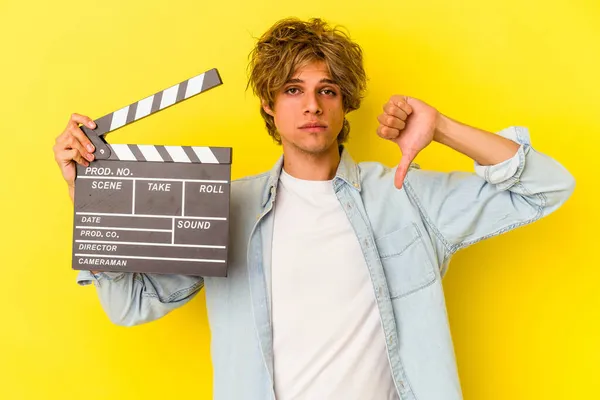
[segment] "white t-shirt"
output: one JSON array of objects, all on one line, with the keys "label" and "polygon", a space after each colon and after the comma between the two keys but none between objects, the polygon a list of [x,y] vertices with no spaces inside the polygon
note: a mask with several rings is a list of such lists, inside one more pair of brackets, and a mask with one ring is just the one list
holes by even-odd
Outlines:
[{"label": "white t-shirt", "polygon": [[275,204],[273,241],[272,245],[271,290],[273,331],[275,391],[277,400],[298,399],[310,399],[377,400],[398,399],[392,378],[386,351],[384,336],[367,267],[356,236],[334,192],[332,181],[315,181],[299,180],[282,171]]}]

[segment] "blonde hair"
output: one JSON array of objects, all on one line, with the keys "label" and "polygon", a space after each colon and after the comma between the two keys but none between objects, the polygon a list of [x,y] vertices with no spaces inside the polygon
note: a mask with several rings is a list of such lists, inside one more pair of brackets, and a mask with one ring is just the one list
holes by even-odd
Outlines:
[{"label": "blonde hair", "polygon": [[[326,64],[332,79],[341,88],[343,108],[346,113],[358,109],[366,88],[366,76],[363,65],[362,50],[359,45],[351,40],[348,35],[337,27],[331,27],[320,18],[312,18],[305,22],[295,18],[287,18],[277,22],[259,38],[249,57],[249,79],[247,88],[251,86],[254,93],[273,110],[275,95],[293,75],[297,68],[308,62],[322,61]],[[274,118],[265,112],[261,106],[260,111],[269,133],[277,143],[281,144],[281,138],[275,126]],[[347,141],[350,129],[349,122],[344,118],[343,128],[338,136],[338,144]]]}]

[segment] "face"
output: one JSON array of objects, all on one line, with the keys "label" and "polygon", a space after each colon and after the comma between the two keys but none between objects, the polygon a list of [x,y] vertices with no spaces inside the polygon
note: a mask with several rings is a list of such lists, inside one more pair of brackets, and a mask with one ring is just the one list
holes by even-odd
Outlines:
[{"label": "face", "polygon": [[320,154],[330,151],[333,145],[337,150],[337,137],[343,126],[344,115],[341,90],[330,77],[326,64],[322,62],[312,62],[297,69],[292,77],[276,95],[273,110],[263,103],[263,107],[268,114],[274,117],[274,121],[282,140],[284,151],[293,149],[312,154]]}]

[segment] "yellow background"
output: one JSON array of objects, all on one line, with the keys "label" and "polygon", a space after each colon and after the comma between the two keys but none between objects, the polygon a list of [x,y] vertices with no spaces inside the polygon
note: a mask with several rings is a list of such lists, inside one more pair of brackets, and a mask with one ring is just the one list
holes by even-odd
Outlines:
[{"label": "yellow background", "polygon": [[[213,67],[218,68],[225,82],[222,86],[107,136],[112,143],[234,146],[233,178],[268,170],[281,152],[265,133],[256,98],[245,90],[247,56],[256,38],[278,18],[319,16],[346,26],[363,47],[370,88],[362,108],[351,115],[352,131],[349,147],[356,160],[378,160],[390,166],[399,160],[396,146],[375,137],[376,117],[388,96],[397,93],[419,97],[456,119],[494,132],[512,124],[529,127],[535,148],[556,157],[578,179],[575,194],[561,210],[536,224],[484,242],[457,255],[444,282],[460,374],[466,399],[600,399],[600,305],[597,233],[599,221],[596,194],[599,135],[600,7],[596,0],[550,1],[507,0],[494,2],[429,0],[409,1],[333,1],[309,0],[301,2],[221,0],[217,1],[77,1],[30,2],[0,1],[0,95],[2,248],[0,256],[0,399],[156,399],[182,397],[208,400],[212,395],[208,329],[203,295],[157,322],[129,329],[111,325],[101,309],[93,287],[77,287],[70,265],[72,206],[52,154],[52,146],[73,111],[96,118]],[[444,170],[472,168],[471,160],[435,144],[417,157],[423,168]]]}]

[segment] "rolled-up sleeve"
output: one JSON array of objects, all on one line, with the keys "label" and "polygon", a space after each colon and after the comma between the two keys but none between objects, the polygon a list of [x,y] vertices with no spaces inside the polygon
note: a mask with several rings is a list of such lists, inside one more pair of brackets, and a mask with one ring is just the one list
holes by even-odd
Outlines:
[{"label": "rolled-up sleeve", "polygon": [[203,277],[171,274],[153,274],[113,272],[101,272],[94,274],[89,271],[80,271],[77,276],[77,284],[84,286],[94,284],[103,308],[110,320],[117,325],[129,326],[141,324],[155,320],[167,314],[191,300],[204,286],[204,281]]},{"label": "rolled-up sleeve", "polygon": [[98,284],[102,278],[109,281],[117,279],[125,274],[121,272],[100,272],[95,274],[90,271],[82,270],[78,274],[76,280],[77,283],[82,286],[85,286],[93,284]]},{"label": "rolled-up sleeve", "polygon": [[530,137],[528,130],[522,127],[511,127],[498,132],[498,135],[516,142],[521,146],[513,157],[499,164],[487,166],[483,166],[475,161],[474,164],[475,173],[490,183],[495,185],[502,190],[507,190],[518,182],[520,176],[524,169],[526,157],[525,150],[531,146]]}]

